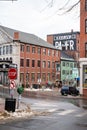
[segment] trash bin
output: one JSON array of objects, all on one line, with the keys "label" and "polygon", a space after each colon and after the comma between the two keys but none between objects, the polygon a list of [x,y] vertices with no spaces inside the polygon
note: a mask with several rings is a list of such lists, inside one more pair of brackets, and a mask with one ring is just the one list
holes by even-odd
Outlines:
[{"label": "trash bin", "polygon": [[5,110],[15,112],[16,103],[16,99],[12,98],[6,98],[5,101]]}]

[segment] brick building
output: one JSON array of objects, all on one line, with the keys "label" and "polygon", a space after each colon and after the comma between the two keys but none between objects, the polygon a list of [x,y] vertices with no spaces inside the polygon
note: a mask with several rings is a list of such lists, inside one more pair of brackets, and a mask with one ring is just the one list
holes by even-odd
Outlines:
[{"label": "brick building", "polygon": [[[73,32],[73,30],[70,31],[72,32],[63,33],[53,34],[47,35],[47,42],[48,42],[54,45],[56,48],[61,50],[60,54],[61,53],[60,57],[61,55],[61,71],[60,69],[61,75],[61,80],[65,78],[62,77],[69,77],[68,80],[76,78],[79,78],[79,70],[78,66],[79,58],[79,49],[80,37],[80,33],[78,32]],[[68,56],[66,59],[65,57],[66,61],[66,65],[68,62],[68,64],[70,63],[70,65],[68,67],[69,69],[63,70],[64,67],[62,66],[62,62],[65,62],[64,57],[63,58],[62,60],[62,53],[63,53]],[[71,64],[70,62],[71,62],[69,57],[72,57],[70,58],[73,59]],[[71,67],[70,69],[70,66],[72,64],[73,68]],[[74,76],[73,74],[74,72]]]},{"label": "brick building", "polygon": [[70,31],[72,32],[63,33],[53,34],[47,35],[47,42],[48,42],[54,45],[56,48],[61,50],[62,51],[63,51],[69,55],[73,57],[71,58],[74,58],[77,62],[79,59],[79,47],[80,33],[78,32],[73,32],[73,30]]},{"label": "brick building", "polygon": [[[60,51],[54,47],[54,46],[40,38],[35,35],[27,33],[12,29],[2,26],[0,26],[0,61],[6,60],[6,62],[10,60],[12,64],[16,64],[17,66],[17,77],[16,82],[17,84],[22,83],[26,84],[24,85],[41,84],[39,83],[44,84],[49,81],[53,82],[57,79],[59,78],[59,70],[57,67],[59,66],[60,60]],[[6,83],[7,80],[9,80],[7,75],[9,67],[8,68],[8,69],[3,68],[2,70],[0,67],[0,83]],[[6,64],[5,62],[4,64]],[[10,67],[10,64],[9,65]]]},{"label": "brick building", "polygon": [[87,0],[81,0],[80,3],[80,57],[79,61],[80,65],[80,90],[81,94],[86,95],[87,97]]}]

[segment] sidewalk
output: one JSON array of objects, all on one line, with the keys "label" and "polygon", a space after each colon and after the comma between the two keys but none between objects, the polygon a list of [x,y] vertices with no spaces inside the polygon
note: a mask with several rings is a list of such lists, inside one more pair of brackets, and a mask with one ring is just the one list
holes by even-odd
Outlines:
[{"label": "sidewalk", "polygon": [[50,88],[44,89],[34,89],[26,88],[23,94],[23,97],[29,97],[42,98],[51,98],[52,100],[52,98],[56,99],[61,98],[67,98],[78,99],[82,99],[87,100],[87,97],[83,96],[78,95],[80,96],[71,96],[73,95],[63,96],[61,95],[60,90],[56,89],[48,89]]},{"label": "sidewalk", "polygon": [[21,101],[20,106],[17,110],[17,103],[16,105],[15,112],[13,112],[9,111],[9,112],[5,110],[5,99],[0,97],[0,121],[1,125],[4,121],[4,123],[8,121],[13,120],[24,118],[30,117],[34,115],[34,113],[31,109],[29,104],[25,104],[25,103]]}]

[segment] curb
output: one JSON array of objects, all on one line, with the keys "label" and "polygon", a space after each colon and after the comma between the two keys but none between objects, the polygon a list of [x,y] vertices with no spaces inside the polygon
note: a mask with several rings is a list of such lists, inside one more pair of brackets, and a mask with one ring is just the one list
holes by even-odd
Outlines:
[{"label": "curb", "polygon": [[66,96],[62,96],[58,91],[46,91],[48,92],[44,91],[24,91],[23,95],[21,96],[25,97],[29,98],[27,97],[40,98],[48,98],[55,99],[62,98],[66,99],[64,98],[69,99],[80,99],[87,100],[87,97],[81,96],[83,95],[75,96],[70,95]]}]

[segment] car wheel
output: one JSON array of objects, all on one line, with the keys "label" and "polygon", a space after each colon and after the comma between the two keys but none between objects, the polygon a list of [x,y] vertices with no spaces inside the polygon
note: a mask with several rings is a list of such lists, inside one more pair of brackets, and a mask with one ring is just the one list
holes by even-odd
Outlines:
[{"label": "car wheel", "polygon": [[64,93],[61,93],[61,95],[64,95]]}]

